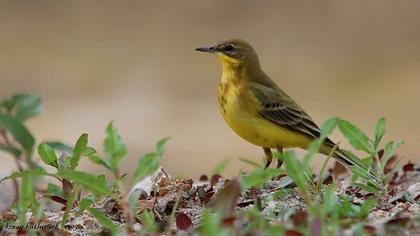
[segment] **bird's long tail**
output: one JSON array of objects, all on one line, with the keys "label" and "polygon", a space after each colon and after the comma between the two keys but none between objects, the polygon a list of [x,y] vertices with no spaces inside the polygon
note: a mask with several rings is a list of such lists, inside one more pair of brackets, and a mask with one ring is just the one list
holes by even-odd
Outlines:
[{"label": "bird's long tail", "polygon": [[[346,167],[355,166],[359,167],[366,171],[372,179],[376,180],[377,179],[375,173],[373,172],[369,169],[367,169],[365,164],[363,164],[361,160],[356,157],[354,157],[349,154],[345,151],[337,147],[336,147],[334,152],[332,156],[335,160]],[[327,155],[329,155],[329,154],[333,148],[329,147],[328,147],[326,151],[323,151],[324,148],[321,148],[321,152]]]}]

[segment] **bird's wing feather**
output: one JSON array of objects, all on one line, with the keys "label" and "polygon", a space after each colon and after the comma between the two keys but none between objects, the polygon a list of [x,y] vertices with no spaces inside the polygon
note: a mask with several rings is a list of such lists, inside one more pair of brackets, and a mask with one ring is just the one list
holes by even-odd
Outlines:
[{"label": "bird's wing feather", "polygon": [[[278,125],[309,136],[315,139],[320,137],[321,131],[311,118],[286,94],[276,86],[276,87],[271,86],[269,87],[259,84],[254,84],[251,88],[251,90],[260,103],[261,110],[258,112],[262,117]],[[327,138],[324,142],[332,147],[336,144]]]}]

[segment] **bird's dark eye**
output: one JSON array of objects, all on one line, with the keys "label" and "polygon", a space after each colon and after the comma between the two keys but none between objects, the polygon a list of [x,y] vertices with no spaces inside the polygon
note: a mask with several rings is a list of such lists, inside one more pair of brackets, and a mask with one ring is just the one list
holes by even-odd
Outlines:
[{"label": "bird's dark eye", "polygon": [[230,52],[231,52],[235,49],[233,45],[229,44],[225,46],[225,51]]}]

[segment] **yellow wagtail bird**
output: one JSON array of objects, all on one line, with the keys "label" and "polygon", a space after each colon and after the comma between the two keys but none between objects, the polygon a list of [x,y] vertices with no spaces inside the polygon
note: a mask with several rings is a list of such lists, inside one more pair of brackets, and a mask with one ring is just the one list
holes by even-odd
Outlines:
[{"label": "yellow wagtail bird", "polygon": [[[297,103],[275,84],[261,68],[257,54],[249,43],[239,39],[233,39],[208,47],[197,48],[198,51],[216,54],[222,66],[223,71],[220,84],[218,88],[218,99],[221,111],[225,121],[234,132],[247,141],[263,148],[266,159],[265,169],[269,167],[273,158],[271,149],[276,149],[280,152],[285,148],[300,148],[307,149],[310,143],[321,136],[321,131],[311,118]],[[342,151],[337,146],[332,156],[340,163],[346,166],[353,165],[359,165]],[[319,152],[328,156],[336,145],[332,140],[326,138],[319,151]],[[282,161],[278,160],[277,166],[281,167]]]}]

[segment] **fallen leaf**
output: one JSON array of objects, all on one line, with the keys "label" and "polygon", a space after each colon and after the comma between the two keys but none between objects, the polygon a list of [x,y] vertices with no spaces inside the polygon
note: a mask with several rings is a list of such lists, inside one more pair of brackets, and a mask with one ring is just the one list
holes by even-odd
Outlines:
[{"label": "fallen leaf", "polygon": [[284,235],[287,236],[303,236],[305,235],[297,231],[293,230],[289,230],[287,231],[286,231]]},{"label": "fallen leaf", "polygon": [[207,175],[201,175],[199,179],[199,181],[204,182],[208,181],[208,179]]},{"label": "fallen leaf", "polygon": [[375,235],[376,233],[376,228],[370,225],[364,225],[363,227],[364,231],[368,233],[370,235]]},{"label": "fallen leaf", "polygon": [[336,179],[340,178],[345,175],[349,173],[346,167],[345,167],[341,164],[337,162],[335,162],[333,167],[331,171],[333,177]]},{"label": "fallen leaf", "polygon": [[405,164],[402,169],[405,171],[403,172],[409,172],[414,170],[414,164],[410,162],[406,164]]},{"label": "fallen leaf", "polygon": [[217,184],[222,178],[219,174],[215,174],[217,175],[214,175],[211,177],[210,184],[213,185]]},{"label": "fallen leaf", "polygon": [[176,225],[179,230],[187,231],[191,227],[192,223],[192,221],[190,217],[184,213],[181,212],[176,214]]},{"label": "fallen leaf", "polygon": [[218,191],[211,205],[223,216],[221,217],[228,217],[232,216],[238,200],[241,192],[241,188],[238,179],[233,179],[233,180],[227,183],[222,189]]}]

